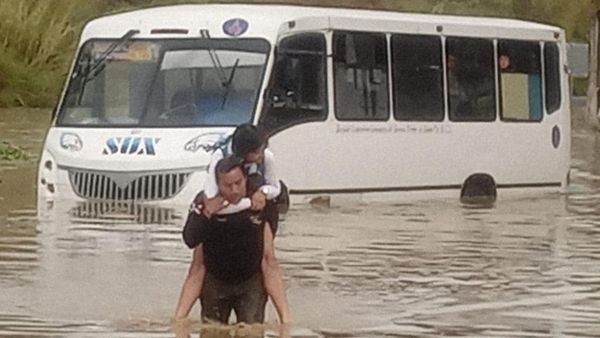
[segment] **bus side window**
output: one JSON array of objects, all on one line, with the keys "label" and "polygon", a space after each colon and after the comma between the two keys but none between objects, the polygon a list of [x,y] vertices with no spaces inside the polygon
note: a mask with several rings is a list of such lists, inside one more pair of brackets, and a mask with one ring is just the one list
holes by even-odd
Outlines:
[{"label": "bus side window", "polygon": [[387,120],[389,116],[388,81],[386,38],[384,34],[353,32],[334,32],[333,36],[334,52],[335,104],[336,116],[338,120]]},{"label": "bus side window", "polygon": [[473,122],[484,121],[494,121],[496,116],[495,79],[493,44],[491,40],[484,39],[447,37],[446,52],[448,91],[449,110],[450,120],[455,121],[469,121]]},{"label": "bus side window", "polygon": [[542,92],[540,46],[539,42],[507,40],[498,40],[498,67],[500,91],[500,106],[501,116],[503,120],[514,121],[541,121],[543,113]]},{"label": "bus side window", "polygon": [[392,45],[393,88],[394,98],[394,118],[402,121],[442,121],[444,117],[444,104],[443,83],[442,50],[441,38],[437,36],[394,34],[391,41]]},{"label": "bus side window", "polygon": [[544,63],[546,104],[548,114],[552,114],[560,108],[561,102],[561,96],[560,65],[559,49],[556,43],[544,43]]},{"label": "bus side window", "polygon": [[270,133],[298,124],[314,121],[321,121],[326,119],[327,115],[326,87],[325,38],[323,34],[317,33],[304,33],[283,39],[279,44],[276,51],[276,57],[270,85],[266,93],[265,105],[259,123]]}]

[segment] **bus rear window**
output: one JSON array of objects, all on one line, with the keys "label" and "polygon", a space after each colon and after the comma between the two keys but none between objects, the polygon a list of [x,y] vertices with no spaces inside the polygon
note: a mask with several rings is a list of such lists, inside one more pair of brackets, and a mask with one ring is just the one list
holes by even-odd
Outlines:
[{"label": "bus rear window", "polygon": [[451,121],[494,121],[496,116],[494,56],[492,40],[484,39],[448,37],[447,42],[446,57],[447,67],[449,112]]},{"label": "bus rear window", "polygon": [[543,113],[541,75],[540,42],[534,42],[507,40],[498,40],[498,67],[500,91],[500,108],[502,119],[512,121],[541,121]]},{"label": "bus rear window", "polygon": [[545,83],[546,99],[546,107],[549,115],[559,109],[561,104],[560,66],[559,48],[556,43],[545,43],[544,46]]}]

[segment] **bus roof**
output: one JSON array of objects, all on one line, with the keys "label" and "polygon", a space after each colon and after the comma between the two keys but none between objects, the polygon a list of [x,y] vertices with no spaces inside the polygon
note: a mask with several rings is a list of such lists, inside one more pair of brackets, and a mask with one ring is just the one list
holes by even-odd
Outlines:
[{"label": "bus roof", "polygon": [[184,5],[166,6],[135,10],[94,19],[87,24],[82,34],[81,43],[91,38],[113,38],[121,36],[131,29],[139,30],[138,38],[184,37],[199,37],[201,29],[208,30],[211,37],[218,38],[228,37],[223,31],[223,23],[231,19],[237,18],[245,20],[248,24],[248,28],[243,37],[258,37],[274,42],[283,25],[291,21],[297,21],[321,23],[321,29],[361,30],[387,32],[419,32],[425,34],[440,34],[440,26],[444,35],[452,35],[551,40],[564,39],[564,31],[558,27],[514,19],[483,17],[422,14],[387,11],[281,5],[253,4],[215,4]]}]

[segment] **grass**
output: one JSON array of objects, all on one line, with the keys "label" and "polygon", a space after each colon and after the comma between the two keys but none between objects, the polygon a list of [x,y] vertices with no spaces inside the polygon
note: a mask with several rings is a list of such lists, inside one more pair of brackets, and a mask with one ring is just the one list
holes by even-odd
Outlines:
[{"label": "grass", "polygon": [[108,13],[136,8],[177,3],[235,2],[258,3],[283,3],[328,6],[340,6],[360,8],[377,8],[391,10],[514,17],[560,25],[565,28],[570,39],[585,40],[589,23],[589,16],[594,5],[591,0],[375,0],[224,0],[220,1],[206,0],[190,1],[186,0],[0,0],[0,49],[2,53],[0,60],[0,107],[26,106],[31,107],[50,107],[54,105],[60,93],[72,59],[81,29],[88,20]]},{"label": "grass", "polygon": [[7,0],[0,0],[0,49],[4,51],[0,61],[0,106],[30,106],[34,107],[45,106],[54,101],[58,95],[74,49],[76,37],[76,30],[70,20],[70,16],[77,2],[76,0],[37,1],[31,0],[13,1]]}]

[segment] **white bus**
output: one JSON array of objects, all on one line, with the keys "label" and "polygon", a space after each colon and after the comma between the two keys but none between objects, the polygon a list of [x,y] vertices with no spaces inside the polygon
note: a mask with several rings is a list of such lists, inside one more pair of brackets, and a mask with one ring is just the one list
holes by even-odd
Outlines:
[{"label": "white bus", "polygon": [[134,201],[159,204],[188,204],[203,185],[212,144],[226,137],[239,123],[248,122],[263,126],[271,135],[269,145],[276,157],[278,175],[289,187],[290,193],[306,196],[403,191],[455,190],[457,195],[472,182],[491,182],[495,188],[549,188],[559,191],[567,186],[570,161],[570,117],[564,31],[557,27],[508,19],[430,15],[361,10],[271,5],[223,5],[182,5],[139,10],[95,19],[84,27],[75,61],[46,139],[39,170],[38,201]]}]

